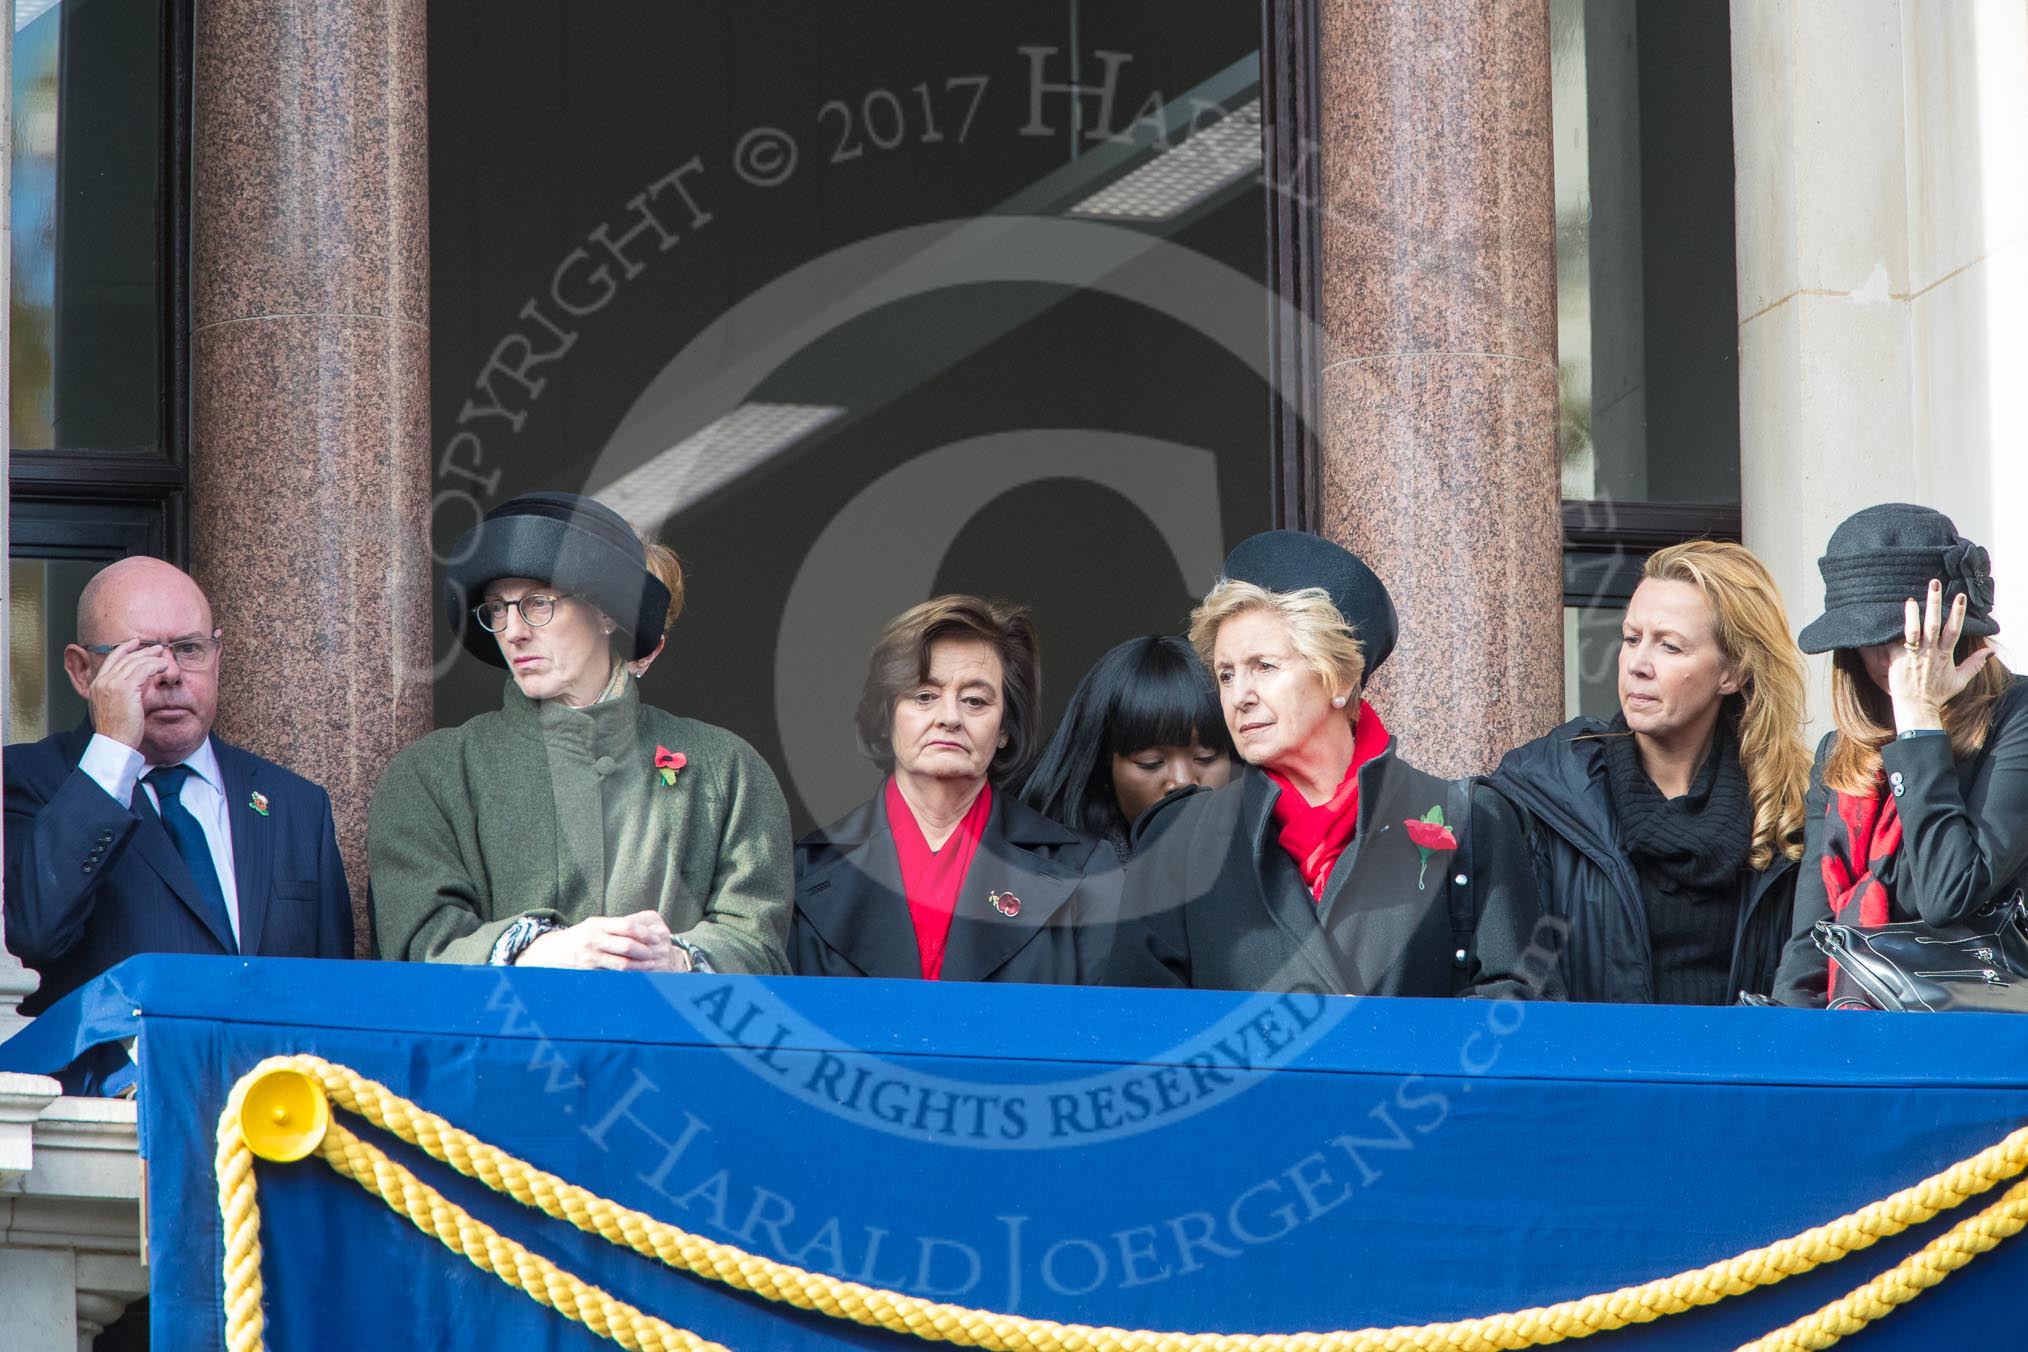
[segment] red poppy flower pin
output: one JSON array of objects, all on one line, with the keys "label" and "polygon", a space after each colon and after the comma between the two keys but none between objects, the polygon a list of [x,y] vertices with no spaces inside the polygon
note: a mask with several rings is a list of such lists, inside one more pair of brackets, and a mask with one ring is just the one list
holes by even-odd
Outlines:
[{"label": "red poppy flower pin", "polygon": [[991,892],[988,899],[993,908],[1006,916],[1011,918],[1019,915],[1021,908],[1021,901],[1012,892],[1004,893]]},{"label": "red poppy flower pin", "polygon": [[1420,819],[1411,819],[1404,823],[1410,838],[1419,851],[1421,862],[1417,889],[1423,890],[1426,879],[1427,864],[1433,854],[1456,849],[1458,842],[1445,823],[1442,806],[1431,807]]},{"label": "red poppy flower pin", "polygon": [[663,786],[673,786],[678,771],[685,767],[688,758],[681,752],[673,752],[659,744],[656,748],[654,763],[658,777]]}]

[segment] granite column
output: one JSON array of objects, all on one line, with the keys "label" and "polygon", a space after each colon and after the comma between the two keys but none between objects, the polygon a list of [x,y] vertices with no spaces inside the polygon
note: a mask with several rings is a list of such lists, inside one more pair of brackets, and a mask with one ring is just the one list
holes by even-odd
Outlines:
[{"label": "granite column", "polygon": [[431,726],[428,380],[427,86],[424,0],[208,0],[197,9],[193,163],[191,552],[193,573],[208,592],[226,639],[218,732],[320,783],[330,791],[357,912],[364,915],[364,819],[373,788],[391,755]]},{"label": "granite column", "polygon": [[1401,643],[1368,692],[1409,759],[1447,776],[1489,770],[1505,750],[1546,730],[1562,718],[1561,534],[1557,436],[1556,267],[1548,0],[1319,0],[1321,117],[1321,531],[1364,556],[1390,587],[1402,617]]}]

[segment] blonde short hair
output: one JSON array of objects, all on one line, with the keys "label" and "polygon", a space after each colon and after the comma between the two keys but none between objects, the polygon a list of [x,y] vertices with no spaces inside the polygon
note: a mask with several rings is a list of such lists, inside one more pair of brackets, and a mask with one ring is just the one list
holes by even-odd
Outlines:
[{"label": "blonde short hair", "polygon": [[1363,648],[1353,626],[1340,613],[1325,590],[1313,586],[1289,592],[1272,592],[1254,583],[1220,577],[1192,614],[1189,639],[1207,668],[1216,676],[1214,651],[1217,633],[1224,622],[1250,611],[1263,610],[1279,618],[1287,630],[1290,648],[1315,671],[1330,698],[1356,698],[1365,668]]}]

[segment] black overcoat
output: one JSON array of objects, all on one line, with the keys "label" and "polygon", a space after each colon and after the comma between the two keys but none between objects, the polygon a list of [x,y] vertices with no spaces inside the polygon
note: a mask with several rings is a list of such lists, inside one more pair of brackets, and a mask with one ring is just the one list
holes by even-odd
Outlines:
[{"label": "black overcoat", "polygon": [[[1581,717],[1509,753],[1487,783],[1521,808],[1548,912],[1570,923],[1563,941],[1561,969],[1569,1000],[1652,1004],[1655,999],[1651,941],[1641,879],[1625,853],[1607,781],[1604,752],[1595,735],[1612,731],[1602,721]],[[1787,856],[1778,852],[1765,870],[1742,869],[1739,885],[1741,899],[1730,967],[1729,995],[1771,993],[1789,931],[1797,868]]]},{"label": "black overcoat", "polygon": [[[1935,926],[1964,925],[1982,906],[2028,887],[2028,680],[2016,679],[1997,704],[1983,749],[1962,761],[1955,759],[1947,736],[1922,736],[1888,741],[1880,750],[1887,791],[1895,795],[1903,832],[1902,846],[1875,871],[1891,892],[1891,921],[1922,921]],[[1850,858],[1849,835],[1833,807],[1835,795],[1824,785],[1824,768],[1837,734],[1831,732],[1820,742],[1806,804],[1805,850],[1796,887],[1793,930],[1777,979],[1776,999],[1785,1004],[1820,1008],[1826,1001],[1829,962],[1810,937],[1814,923],[1833,918],[1822,868],[1827,851]]]},{"label": "black overcoat", "polygon": [[[1177,793],[1151,809],[1138,826],[1109,977],[1113,984],[1410,996],[1561,997],[1553,925],[1544,926],[1522,829],[1511,805],[1488,789],[1428,776],[1388,750],[1362,767],[1356,836],[1334,868],[1321,901],[1314,900],[1296,864],[1279,844],[1271,807],[1281,790],[1264,771],[1250,766],[1223,789]],[[1424,850],[1411,839],[1408,826],[1441,805],[1459,849]]]},{"label": "black overcoat", "polygon": [[[984,833],[959,892],[941,971],[944,981],[995,981],[1043,984],[1093,984],[1101,978],[1120,896],[1119,858],[1111,846],[1058,824],[1023,804],[1009,791],[996,789]],[[920,953],[902,886],[899,861],[881,791],[858,808],[798,842],[795,853],[796,886],[789,944],[790,967],[799,975],[921,978]]]}]

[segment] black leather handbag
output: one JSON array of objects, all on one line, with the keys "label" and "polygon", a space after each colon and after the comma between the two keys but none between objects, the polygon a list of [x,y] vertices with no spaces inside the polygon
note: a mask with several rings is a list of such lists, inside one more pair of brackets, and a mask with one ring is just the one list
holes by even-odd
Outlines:
[{"label": "black leather handbag", "polygon": [[1813,941],[1840,969],[1828,1007],[1900,1011],[1964,1011],[2028,1013],[2028,898],[2018,889],[2004,901],[1997,900],[1973,915],[1965,926],[1935,927],[1917,921],[1866,927],[1819,920],[1812,928]]}]

